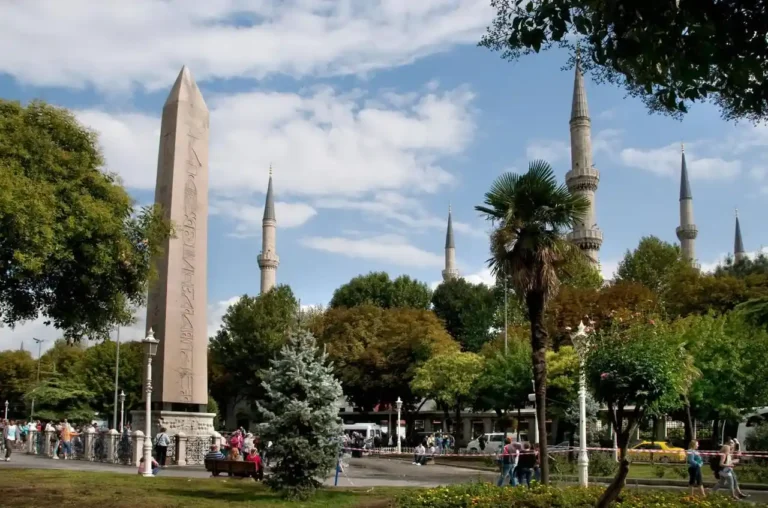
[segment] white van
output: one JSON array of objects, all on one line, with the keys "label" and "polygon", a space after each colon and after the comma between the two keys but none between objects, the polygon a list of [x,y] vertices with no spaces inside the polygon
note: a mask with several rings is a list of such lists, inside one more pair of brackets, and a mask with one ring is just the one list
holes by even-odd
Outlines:
[{"label": "white van", "polygon": [[343,431],[347,436],[351,437],[355,432],[362,435],[365,440],[366,449],[372,447],[374,437],[378,436],[380,439],[382,436],[382,429],[380,425],[372,423],[357,423],[353,424],[343,424]]},{"label": "white van", "polygon": [[749,414],[744,417],[743,421],[739,424],[736,437],[741,445],[740,451],[747,451],[747,438],[752,434],[754,426],[761,422],[768,420],[768,407],[761,407],[756,409],[754,413]]},{"label": "white van", "polygon": [[[503,444],[505,435],[503,432],[485,433],[484,435],[486,439],[485,449],[481,452],[483,453],[493,454],[501,451]],[[478,437],[469,442],[466,449],[471,453],[477,453],[481,451]],[[523,442],[527,441],[527,432],[520,432],[520,441]],[[517,438],[517,432],[510,432],[506,435],[512,438],[514,443]]]}]

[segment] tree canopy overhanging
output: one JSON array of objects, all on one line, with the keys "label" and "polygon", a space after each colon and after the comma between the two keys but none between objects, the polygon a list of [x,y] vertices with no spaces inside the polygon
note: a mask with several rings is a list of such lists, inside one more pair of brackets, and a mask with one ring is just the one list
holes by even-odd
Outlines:
[{"label": "tree canopy overhanging", "polygon": [[652,111],[679,117],[687,113],[690,105],[699,102],[715,102],[726,120],[766,121],[768,113],[768,4],[762,0],[490,0],[497,14],[479,44],[502,54],[508,61],[555,46],[569,49],[573,55],[580,44],[583,68],[592,72],[597,81],[623,86],[630,95],[641,98]]},{"label": "tree canopy overhanging", "polygon": [[0,319],[8,326],[43,315],[69,339],[77,341],[82,337],[105,338],[113,324],[131,321],[131,308],[143,305],[152,270],[152,262],[173,230],[158,208],[148,207],[137,212],[134,202],[115,176],[105,171],[103,158],[97,143],[96,134],[83,127],[70,112],[37,101],[23,107],[20,103],[0,100],[0,207]]}]

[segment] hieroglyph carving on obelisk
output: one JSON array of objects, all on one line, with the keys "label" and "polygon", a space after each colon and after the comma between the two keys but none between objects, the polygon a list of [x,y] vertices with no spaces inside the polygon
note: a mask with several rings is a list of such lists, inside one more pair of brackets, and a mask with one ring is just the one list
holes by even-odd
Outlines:
[{"label": "hieroglyph carving on obelisk", "polygon": [[158,278],[152,286],[148,302],[147,329],[152,328],[160,342],[156,362],[158,368],[153,369],[153,401],[156,409],[171,410],[171,405],[186,404],[198,407],[188,409],[203,410],[208,401],[207,380],[207,289],[206,285],[207,267],[208,166],[209,112],[201,94],[189,70],[183,67],[163,107],[155,200],[175,226],[175,237],[168,240],[158,267]]}]

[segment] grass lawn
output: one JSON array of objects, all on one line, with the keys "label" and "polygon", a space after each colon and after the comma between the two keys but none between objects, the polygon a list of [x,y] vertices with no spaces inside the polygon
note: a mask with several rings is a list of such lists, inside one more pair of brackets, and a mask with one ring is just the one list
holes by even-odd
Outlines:
[{"label": "grass lawn", "polygon": [[51,470],[5,469],[0,476],[0,506],[39,508],[47,507],[110,508],[125,508],[238,507],[280,507],[285,506],[315,508],[384,508],[390,506],[392,498],[403,489],[387,488],[328,488],[320,491],[316,497],[305,503],[285,501],[262,485],[249,480],[232,479],[178,478],[166,477],[146,478],[136,475],[78,472]]}]

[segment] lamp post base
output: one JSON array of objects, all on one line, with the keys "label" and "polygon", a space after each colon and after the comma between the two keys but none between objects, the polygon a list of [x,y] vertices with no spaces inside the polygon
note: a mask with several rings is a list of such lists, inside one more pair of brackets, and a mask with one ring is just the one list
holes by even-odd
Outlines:
[{"label": "lamp post base", "polygon": [[578,476],[579,482],[580,487],[588,487],[588,467],[589,461],[587,452],[583,449],[579,454],[577,461]]}]

